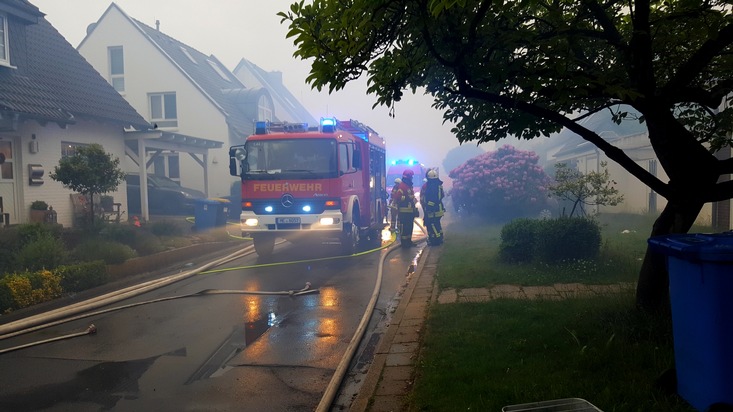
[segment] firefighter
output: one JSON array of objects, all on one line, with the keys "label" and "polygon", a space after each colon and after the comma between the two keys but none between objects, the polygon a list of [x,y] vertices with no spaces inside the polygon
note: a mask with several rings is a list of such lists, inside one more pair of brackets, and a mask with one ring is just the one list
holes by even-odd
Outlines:
[{"label": "firefighter", "polygon": [[395,199],[395,194],[398,189],[400,184],[403,181],[399,178],[395,178],[394,185],[391,191],[390,196],[389,208],[390,214],[390,231],[395,232],[397,229],[397,224],[398,208]]},{"label": "firefighter", "polygon": [[418,212],[416,206],[417,201],[414,194],[413,185],[413,178],[414,172],[408,169],[404,171],[401,179],[401,183],[397,186],[397,190],[393,192],[394,200],[397,204],[398,216],[398,229],[400,236],[400,240],[402,247],[418,246],[412,241],[413,221]]},{"label": "firefighter", "polygon": [[428,233],[428,245],[437,246],[443,244],[443,232],[441,224],[441,219],[445,212],[445,208],[443,204],[443,199],[445,196],[442,184],[443,183],[438,177],[438,172],[432,169],[426,173],[426,181],[421,188],[420,196],[420,200],[423,210],[424,223]]}]

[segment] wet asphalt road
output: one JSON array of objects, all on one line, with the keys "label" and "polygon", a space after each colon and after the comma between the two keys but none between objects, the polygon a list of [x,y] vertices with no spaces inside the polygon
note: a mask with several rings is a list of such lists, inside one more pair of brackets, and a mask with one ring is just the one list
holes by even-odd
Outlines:
[{"label": "wet asphalt road", "polygon": [[[288,411],[315,410],[356,329],[373,291],[381,251],[345,258],[333,258],[339,253],[336,246],[296,246],[286,243],[277,247],[273,257],[266,260],[249,255],[216,269],[113,305],[139,305],[71,322],[1,341],[0,350],[86,330],[93,323],[98,333],[40,345],[0,355],[0,411],[192,411],[269,410]],[[405,281],[406,272],[417,249],[392,251],[385,264],[384,281],[377,306],[378,312],[384,312]],[[145,303],[153,300],[193,294],[211,289],[256,292],[266,294],[214,294],[180,298],[154,303]],[[308,281],[319,292],[292,297],[287,291],[302,289]]]}]

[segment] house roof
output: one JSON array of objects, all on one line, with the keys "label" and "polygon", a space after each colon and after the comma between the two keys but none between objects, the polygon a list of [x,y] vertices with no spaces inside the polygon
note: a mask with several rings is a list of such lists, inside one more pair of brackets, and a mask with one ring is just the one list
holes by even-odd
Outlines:
[{"label": "house roof", "polygon": [[[2,3],[4,11],[8,12],[10,55],[12,67],[0,67],[0,111],[9,112],[21,119],[32,119],[42,123],[55,122],[62,126],[75,123],[76,119],[90,119],[143,129],[149,128],[149,124],[44,18],[44,14],[25,0],[7,0]],[[15,10],[6,10],[9,5],[16,6]]]},{"label": "house roof", "polygon": [[213,55],[208,56],[189,46],[129,16],[113,2],[110,7],[115,7],[127,18],[193,83],[212,103],[225,117],[228,125],[235,135],[245,138],[254,132],[254,120],[258,112],[252,113],[232,98],[231,90],[244,88],[241,82]]},{"label": "house roof", "polygon": [[[610,113],[606,110],[592,114],[592,115],[580,122],[582,126],[598,134],[604,139],[609,142],[616,142],[622,139],[647,133],[646,124],[635,120],[625,120],[618,124],[614,122]],[[563,129],[558,135],[552,138],[565,141],[564,145],[555,155],[556,158],[570,157],[588,152],[596,149],[595,145],[582,139],[576,134],[567,129]],[[634,117],[640,116],[634,109],[629,106],[620,106]]]},{"label": "house roof", "polygon": [[[268,72],[246,59],[242,58],[234,70],[234,73],[238,75],[242,70],[246,70],[263,86],[270,91],[272,97],[289,115],[290,119],[281,119],[275,113],[276,121],[284,121],[305,122],[314,125],[319,123],[304,106],[299,101],[284,85],[282,81],[282,73],[277,71],[273,72]],[[253,87],[253,85],[245,84],[245,87]],[[241,77],[240,80],[244,81]]]}]

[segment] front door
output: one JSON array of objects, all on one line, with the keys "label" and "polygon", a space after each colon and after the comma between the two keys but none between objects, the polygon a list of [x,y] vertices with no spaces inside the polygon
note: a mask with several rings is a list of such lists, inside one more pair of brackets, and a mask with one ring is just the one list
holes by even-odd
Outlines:
[{"label": "front door", "polygon": [[[13,141],[8,138],[0,138],[0,196],[2,209],[0,212],[5,213],[9,213],[10,223],[17,223],[19,217],[17,212],[15,192],[15,161],[13,147]],[[6,223],[3,221],[2,226]]]}]

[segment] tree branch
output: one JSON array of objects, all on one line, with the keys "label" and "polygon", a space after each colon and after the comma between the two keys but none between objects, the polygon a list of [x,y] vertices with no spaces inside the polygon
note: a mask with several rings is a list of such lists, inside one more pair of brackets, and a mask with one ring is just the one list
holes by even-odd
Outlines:
[{"label": "tree branch", "polygon": [[704,68],[708,66],[713,59],[719,55],[722,50],[731,45],[733,41],[733,23],[731,23],[721,29],[716,36],[710,38],[694,53],[690,57],[687,61],[682,64],[674,77],[662,88],[661,92],[662,96],[675,95],[681,88],[685,87],[698,77]]},{"label": "tree branch", "polygon": [[511,98],[475,89],[465,83],[459,83],[458,93],[467,98],[472,98],[500,105],[505,108],[519,110],[537,117],[553,121],[567,128],[598,148],[611,159],[623,167],[642,182],[661,195],[667,198],[673,194],[669,186],[650,173],[626,155],[624,151],[612,145],[595,133],[570,119],[554,111],[525,102],[516,100]]}]

